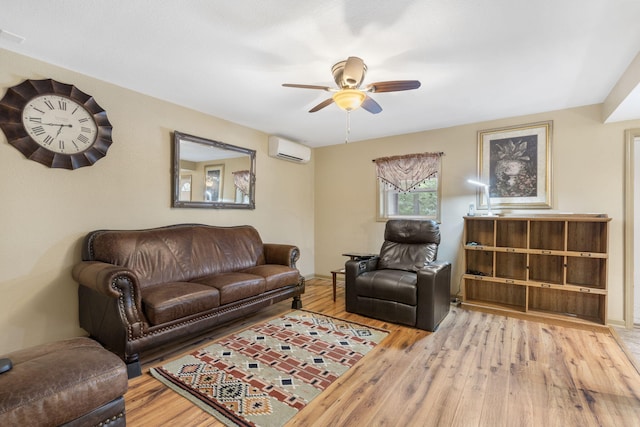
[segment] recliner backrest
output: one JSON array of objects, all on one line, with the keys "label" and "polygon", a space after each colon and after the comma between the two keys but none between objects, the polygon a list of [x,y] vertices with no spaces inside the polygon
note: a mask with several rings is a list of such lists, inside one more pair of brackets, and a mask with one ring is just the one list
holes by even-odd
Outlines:
[{"label": "recliner backrest", "polygon": [[384,236],[385,240],[380,251],[379,269],[394,269],[410,271],[416,271],[437,259],[437,251],[440,240],[439,224],[432,220],[389,220],[386,225]]}]

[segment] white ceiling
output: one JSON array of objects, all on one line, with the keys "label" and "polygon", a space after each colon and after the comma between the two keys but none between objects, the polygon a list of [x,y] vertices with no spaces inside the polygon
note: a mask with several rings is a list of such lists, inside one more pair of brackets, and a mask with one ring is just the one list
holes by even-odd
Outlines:
[{"label": "white ceiling", "polygon": [[[375,116],[361,109],[351,113],[351,141],[355,141],[604,102],[640,50],[640,0],[196,0],[182,1],[160,0],[0,0],[0,47],[262,131],[292,139],[315,147],[345,142],[346,114],[333,105],[313,114],[306,111],[331,95],[327,92],[281,87],[284,82],[334,86],[330,66],[352,55],[363,58],[369,69],[364,84],[389,80],[417,79],[423,83],[419,90],[371,95],[384,109]],[[640,91],[633,86],[609,120],[640,118]],[[13,35],[25,38],[20,44]],[[92,88],[79,88],[91,94]]]}]

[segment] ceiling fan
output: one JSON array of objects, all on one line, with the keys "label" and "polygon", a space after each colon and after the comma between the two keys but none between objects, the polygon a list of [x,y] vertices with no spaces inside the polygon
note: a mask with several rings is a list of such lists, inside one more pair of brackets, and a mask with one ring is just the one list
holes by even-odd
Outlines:
[{"label": "ceiling fan", "polygon": [[348,112],[360,107],[373,114],[381,113],[382,109],[380,105],[367,94],[372,93],[393,92],[417,89],[422,84],[417,80],[402,80],[378,82],[369,84],[361,89],[360,87],[366,74],[367,67],[361,58],[352,56],[346,60],[336,63],[332,68],[332,73],[338,88],[333,88],[325,86],[286,83],[282,86],[287,87],[322,90],[335,93],[332,96],[309,110],[310,113],[316,112],[335,102],[339,107]]}]

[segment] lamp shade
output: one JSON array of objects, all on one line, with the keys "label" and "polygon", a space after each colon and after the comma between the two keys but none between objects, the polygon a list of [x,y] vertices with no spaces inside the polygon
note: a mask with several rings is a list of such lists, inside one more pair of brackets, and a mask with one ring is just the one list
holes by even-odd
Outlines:
[{"label": "lamp shade", "polygon": [[335,103],[342,109],[346,111],[351,111],[356,109],[360,107],[366,97],[365,93],[361,91],[353,89],[344,89],[335,93],[332,97]]}]

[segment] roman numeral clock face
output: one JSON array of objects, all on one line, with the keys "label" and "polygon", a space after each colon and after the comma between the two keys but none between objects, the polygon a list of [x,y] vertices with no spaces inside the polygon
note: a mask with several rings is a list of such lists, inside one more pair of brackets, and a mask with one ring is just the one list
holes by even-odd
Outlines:
[{"label": "roman numeral clock face", "polygon": [[89,112],[78,103],[66,97],[55,95],[44,95],[36,97],[29,101],[23,110],[22,121],[24,126],[31,138],[41,146],[56,153],[78,153],[86,150],[92,146],[97,137],[97,126]]},{"label": "roman numeral clock face", "polygon": [[41,80],[26,80],[15,86],[8,88],[4,96],[0,101],[0,126],[9,143],[27,158],[52,168],[75,169],[92,165],[106,155],[108,149],[112,143],[112,127],[107,117],[105,110],[100,107],[93,97],[83,92],[74,86],[49,79]]}]

